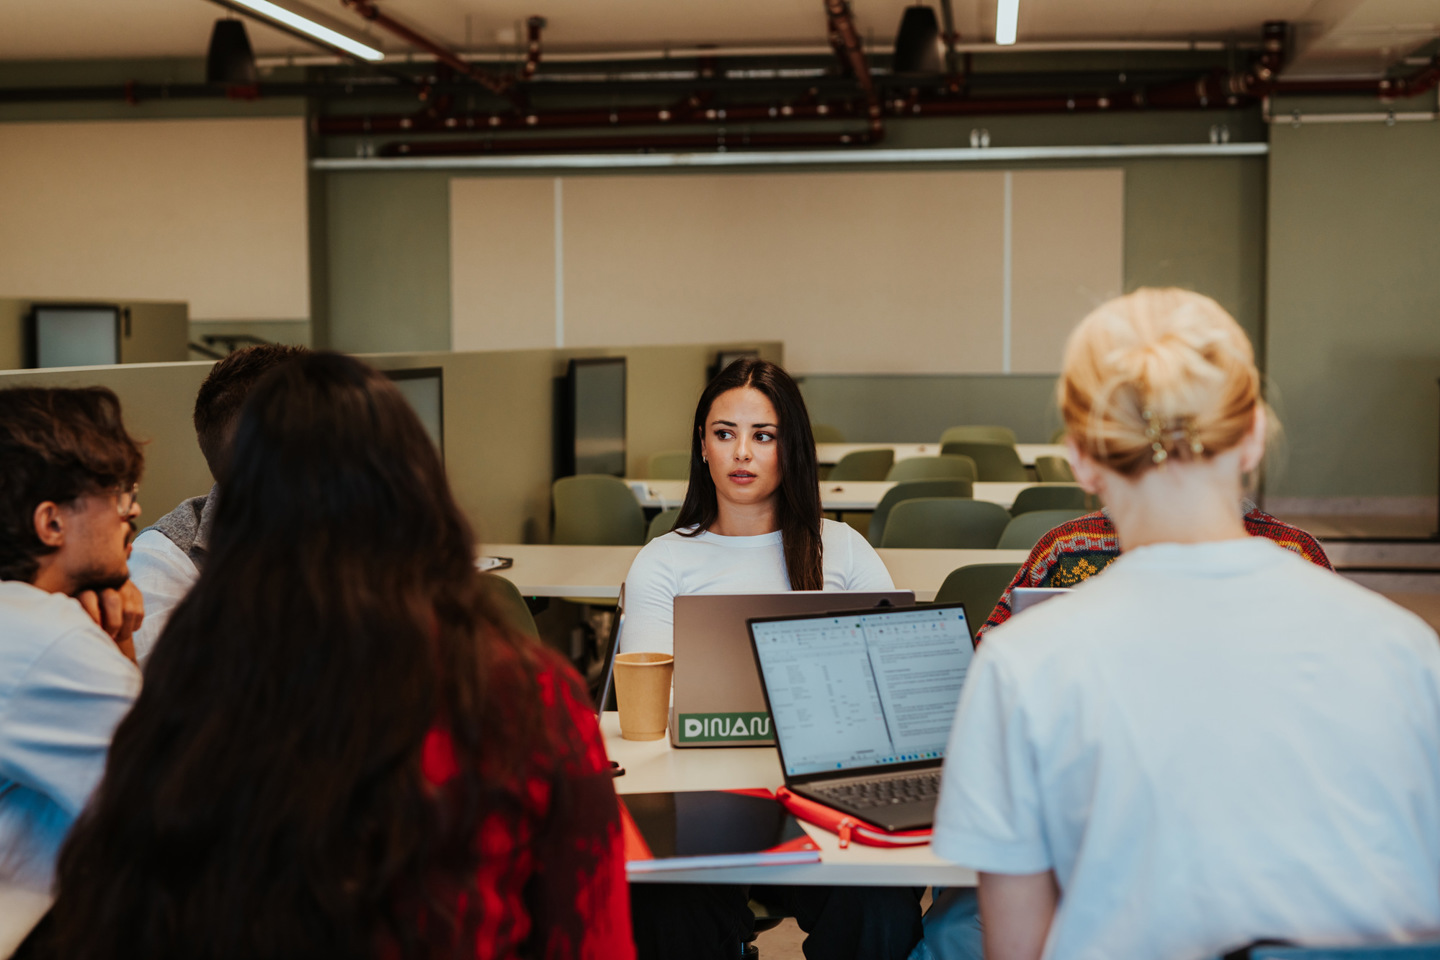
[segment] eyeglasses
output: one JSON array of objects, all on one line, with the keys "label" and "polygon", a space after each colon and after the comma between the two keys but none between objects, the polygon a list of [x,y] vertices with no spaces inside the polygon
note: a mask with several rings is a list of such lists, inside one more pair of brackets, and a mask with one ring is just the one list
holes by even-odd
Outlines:
[{"label": "eyeglasses", "polygon": [[128,489],[123,489],[116,493],[116,506],[118,515],[122,517],[128,517],[138,500],[139,485],[132,484]]}]

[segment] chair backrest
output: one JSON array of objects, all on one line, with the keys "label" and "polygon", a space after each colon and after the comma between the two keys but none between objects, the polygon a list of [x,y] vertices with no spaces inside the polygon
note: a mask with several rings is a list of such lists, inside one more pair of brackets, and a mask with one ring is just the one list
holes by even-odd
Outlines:
[{"label": "chair backrest", "polygon": [[972,640],[979,628],[991,615],[1005,590],[1014,579],[1019,569],[1019,565],[1007,563],[985,563],[967,565],[953,570],[942,583],[934,599],[935,603],[964,602]]},{"label": "chair backrest", "polygon": [[969,456],[977,465],[978,481],[1025,481],[1029,477],[1013,444],[981,441],[951,441],[942,444],[942,454]]},{"label": "chair backrest", "polygon": [[912,457],[896,461],[888,472],[886,479],[893,481],[925,480],[934,479],[959,479],[973,481],[979,478],[974,460],[968,457],[955,455],[936,456]]},{"label": "chair backrest", "polygon": [[553,484],[552,491],[555,518],[551,543],[573,545],[643,545],[646,527],[642,509],[630,488],[618,478],[608,475],[590,474],[562,478]]},{"label": "chair backrest", "polygon": [[1027,487],[1019,491],[1010,509],[1011,516],[1018,516],[1031,511],[1069,509],[1085,511],[1094,509],[1089,495],[1077,484],[1069,483]]},{"label": "chair backrest", "polygon": [[816,443],[845,443],[844,434],[836,427],[830,425],[811,423],[813,438]]},{"label": "chair backrest", "polygon": [[1043,482],[1075,482],[1075,477],[1067,459],[1062,456],[1036,456],[1034,465],[1038,479]]},{"label": "chair backrest", "polygon": [[1063,443],[1069,429],[1063,426],[1057,429],[1052,433],[1050,441],[1053,444],[1058,444]]},{"label": "chair backrest", "polygon": [[480,577],[483,590],[504,620],[506,625],[515,631],[537,639],[540,635],[532,614],[526,602],[516,586],[506,578],[490,573],[482,573]]},{"label": "chair backrest", "polygon": [[854,451],[844,456],[833,468],[826,479],[830,481],[884,481],[894,461],[894,451],[889,447]]},{"label": "chair backrest", "polygon": [[952,442],[995,442],[1014,446],[1017,441],[1016,435],[1010,428],[996,425],[961,425],[948,428],[942,433],[940,441],[942,445]]},{"label": "chair backrest", "polygon": [[1061,524],[1084,515],[1086,511],[1082,509],[1046,509],[1026,512],[1014,517],[1006,526],[999,538],[997,545],[997,549],[1032,549],[1042,536]]},{"label": "chair backrest", "polygon": [[871,515],[867,538],[873,547],[882,543],[884,529],[890,514],[895,505],[905,500],[921,498],[968,498],[973,496],[973,486],[971,480],[957,479],[930,479],[899,482],[882,496]]},{"label": "chair backrest", "polygon": [[664,479],[689,480],[691,453],[687,450],[676,450],[656,453],[650,456],[648,464],[648,479]]},{"label": "chair backrest", "polygon": [[975,549],[990,549],[995,547],[1010,517],[1003,507],[987,501],[953,498],[921,498],[901,501],[892,508],[886,522],[881,545],[886,548]]},{"label": "chair backrest", "polygon": [[655,538],[671,531],[680,513],[680,507],[669,507],[657,514],[649,523],[646,539],[646,543]]},{"label": "chair backrest", "polygon": [[1311,947],[1287,946],[1253,946],[1245,955],[1251,960],[1440,960],[1440,941],[1428,941],[1399,944],[1378,944],[1355,946],[1333,946]]}]

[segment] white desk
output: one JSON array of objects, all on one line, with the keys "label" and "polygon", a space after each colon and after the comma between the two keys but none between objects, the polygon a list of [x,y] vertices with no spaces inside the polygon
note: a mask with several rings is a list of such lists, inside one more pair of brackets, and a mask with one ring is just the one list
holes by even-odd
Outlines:
[{"label": "white desk", "polygon": [[[916,457],[941,455],[940,443],[820,443],[816,445],[819,464],[832,465],[851,452],[881,448],[887,448],[894,451],[896,461]],[[1065,446],[1061,444],[1030,444],[1016,443],[1015,448],[1025,466],[1033,466],[1038,456],[1053,456],[1066,457]]]},{"label": "white desk", "polygon": [[[639,547],[631,546],[577,546],[506,544],[483,544],[483,554],[513,558],[512,568],[494,571],[515,584],[524,596],[548,596],[616,597]],[[889,570],[897,588],[912,590],[920,602],[932,600],[944,579],[952,570],[968,564],[1002,562],[1020,565],[1029,554],[1023,550],[982,550],[892,549],[876,551]],[[972,612],[972,616],[988,616],[990,611]]]},{"label": "white desk", "polygon": [[[896,483],[889,481],[857,481],[835,482],[824,481],[820,483],[821,509],[828,511],[873,511],[882,497]],[[679,506],[683,503],[689,480],[649,480],[626,478],[625,483],[629,486],[642,507],[660,509]],[[1027,482],[977,482],[973,484],[973,499],[988,501],[1009,509],[1021,489],[1042,484]]]},{"label": "white desk", "polygon": [[[795,865],[653,872],[631,876],[631,882],[685,882],[904,886],[975,886],[976,876],[972,870],[939,860],[927,847],[898,849],[876,848],[855,844],[840,850],[837,835],[807,824],[805,828],[821,849],[822,862]],[[775,750],[765,747],[672,749],[667,739],[645,742],[626,741],[620,736],[617,713],[605,713],[600,722],[609,756],[625,768],[626,774],[615,781],[618,794],[676,791],[758,788],[775,789],[784,783]]]}]

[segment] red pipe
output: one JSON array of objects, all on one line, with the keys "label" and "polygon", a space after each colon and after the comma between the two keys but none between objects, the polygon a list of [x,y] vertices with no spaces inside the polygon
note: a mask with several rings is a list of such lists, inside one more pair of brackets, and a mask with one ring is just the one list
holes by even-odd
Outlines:
[{"label": "red pipe", "polygon": [[879,99],[847,0],[825,0],[831,43],[855,77],[863,95],[872,131],[878,137],[883,136],[883,124]]},{"label": "red pipe", "polygon": [[849,146],[872,144],[877,140],[869,131],[852,133],[805,133],[681,134],[547,138],[527,138],[496,140],[438,141],[385,144],[378,153],[383,156],[450,156],[614,150],[674,149],[703,150],[756,147]]},{"label": "red pipe", "polygon": [[[507,95],[514,83],[512,78],[494,76],[468,63],[447,48],[386,15],[372,0],[340,0],[344,5],[378,26],[390,32],[405,41],[434,55],[438,60],[497,94]],[[538,28],[535,33],[538,58]]]}]

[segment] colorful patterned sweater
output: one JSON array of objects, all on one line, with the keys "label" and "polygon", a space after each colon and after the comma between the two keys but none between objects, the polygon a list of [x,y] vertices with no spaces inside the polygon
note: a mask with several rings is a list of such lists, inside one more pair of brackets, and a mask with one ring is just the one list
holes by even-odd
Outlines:
[{"label": "colorful patterned sweater", "polygon": [[[1041,538],[1002,595],[995,609],[977,632],[976,643],[981,641],[988,630],[1008,620],[1011,615],[1011,591],[1016,587],[1070,587],[1102,571],[1119,555],[1120,549],[1116,530],[1102,511],[1088,514],[1054,528]],[[1333,569],[1318,541],[1305,531],[1279,520],[1247,502],[1243,522],[1250,535],[1265,537],[1327,569]]]}]

